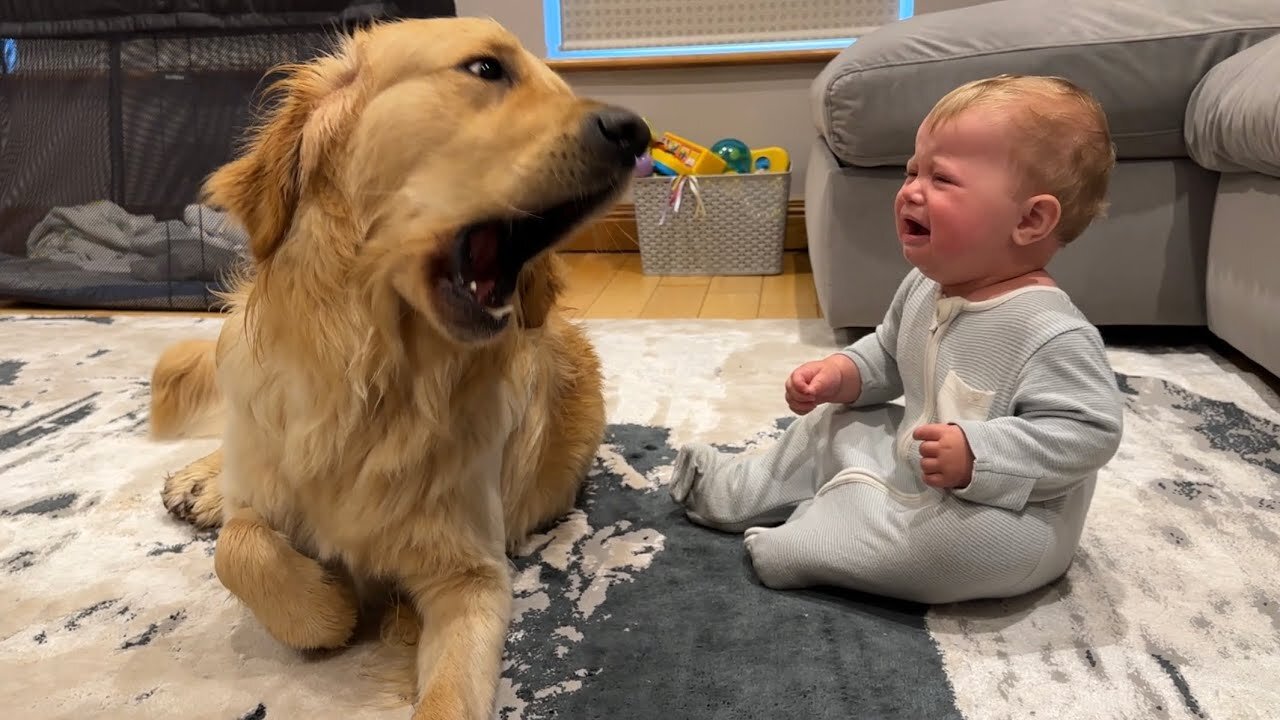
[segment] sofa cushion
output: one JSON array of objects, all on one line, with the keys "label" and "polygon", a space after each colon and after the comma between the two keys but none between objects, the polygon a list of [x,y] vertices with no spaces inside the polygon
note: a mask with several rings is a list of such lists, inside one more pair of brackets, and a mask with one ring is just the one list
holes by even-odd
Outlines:
[{"label": "sofa cushion", "polygon": [[1280,32],[1280,11],[1275,0],[1233,0],[1224,3],[1201,0],[1004,0],[920,15],[883,27],[860,38],[829,63],[810,86],[815,123],[835,155],[846,165],[903,165],[913,150],[915,130],[939,97],[967,81],[1004,73],[1063,75],[1094,93],[1107,111],[1119,158],[1187,157],[1182,124],[1189,96],[1207,71],[1227,58]]},{"label": "sofa cushion", "polygon": [[1185,118],[1185,137],[1190,156],[1204,167],[1222,172],[1240,172],[1255,171],[1280,178],[1280,34],[1224,60],[1209,71],[1194,90],[1187,107]]}]

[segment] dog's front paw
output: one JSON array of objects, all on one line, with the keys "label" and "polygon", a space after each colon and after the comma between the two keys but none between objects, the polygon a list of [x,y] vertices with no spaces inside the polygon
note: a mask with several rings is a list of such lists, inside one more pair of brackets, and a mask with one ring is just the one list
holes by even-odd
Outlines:
[{"label": "dog's front paw", "polygon": [[418,644],[422,631],[421,619],[413,606],[397,599],[386,610],[381,621],[380,636],[383,641],[389,644],[410,647]]},{"label": "dog's front paw", "polygon": [[474,715],[468,713],[463,700],[458,693],[442,688],[438,688],[423,696],[416,705],[411,720],[475,720]]},{"label": "dog's front paw", "polygon": [[166,478],[161,495],[164,506],[172,515],[201,529],[217,528],[222,523],[222,498],[218,483],[221,467],[221,453],[215,453],[194,462],[176,473]]}]

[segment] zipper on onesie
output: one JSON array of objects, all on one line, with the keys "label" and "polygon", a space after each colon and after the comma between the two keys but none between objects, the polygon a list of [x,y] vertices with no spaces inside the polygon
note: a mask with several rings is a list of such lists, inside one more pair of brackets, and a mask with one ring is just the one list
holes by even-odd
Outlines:
[{"label": "zipper on onesie", "polygon": [[926,348],[924,373],[924,401],[920,414],[915,421],[904,425],[899,434],[897,446],[900,462],[907,462],[909,449],[915,428],[933,422],[936,411],[936,367],[938,351],[942,336],[966,302],[963,298],[955,297],[944,298],[938,297],[935,301],[934,317],[931,323]]}]

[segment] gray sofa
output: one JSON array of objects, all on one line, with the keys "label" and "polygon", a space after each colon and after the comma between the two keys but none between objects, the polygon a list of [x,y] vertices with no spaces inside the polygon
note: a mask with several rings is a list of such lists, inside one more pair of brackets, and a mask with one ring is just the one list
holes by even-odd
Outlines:
[{"label": "gray sofa", "polygon": [[812,147],[804,197],[809,249],[820,306],[832,329],[873,327],[883,316],[896,285],[907,271],[893,230],[892,205],[919,123],[938,98],[962,82],[1003,72],[1062,75],[1081,83],[1097,96],[1108,114],[1119,161],[1112,177],[1109,214],[1057,256],[1049,269],[1096,325],[1204,326],[1273,373],[1280,374],[1280,0],[1003,0],[911,18],[864,36],[840,54],[815,78],[810,95],[818,135]]}]

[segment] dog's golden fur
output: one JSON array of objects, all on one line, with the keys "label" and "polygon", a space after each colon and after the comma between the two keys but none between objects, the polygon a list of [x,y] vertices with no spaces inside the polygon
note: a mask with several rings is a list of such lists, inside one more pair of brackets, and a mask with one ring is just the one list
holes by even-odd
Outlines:
[{"label": "dog's golden fur", "polygon": [[[170,477],[162,494],[169,510],[201,526],[221,526],[214,562],[217,577],[280,642],[299,649],[339,647],[351,638],[361,600],[373,586],[395,585],[420,616],[416,718],[489,718],[498,679],[511,600],[506,552],[537,528],[568,512],[602,438],[605,423],[599,361],[587,338],[556,311],[561,269],[553,252],[542,250],[521,267],[506,327],[475,324],[443,294],[452,287],[431,270],[446,262],[460,228],[485,218],[506,217],[598,192],[579,222],[612,201],[630,176],[625,164],[584,149],[597,104],[575,96],[564,82],[490,20],[448,19],[384,23],[352,34],[332,56],[287,69],[278,85],[280,101],[253,134],[242,155],[213,173],[206,186],[209,203],[226,208],[244,224],[251,238],[252,268],[229,295],[229,312],[217,341],[185,341],[168,348],[154,367],[151,423],[157,439],[220,432],[222,448]],[[491,78],[475,58],[492,58],[505,70],[505,77]]]}]

